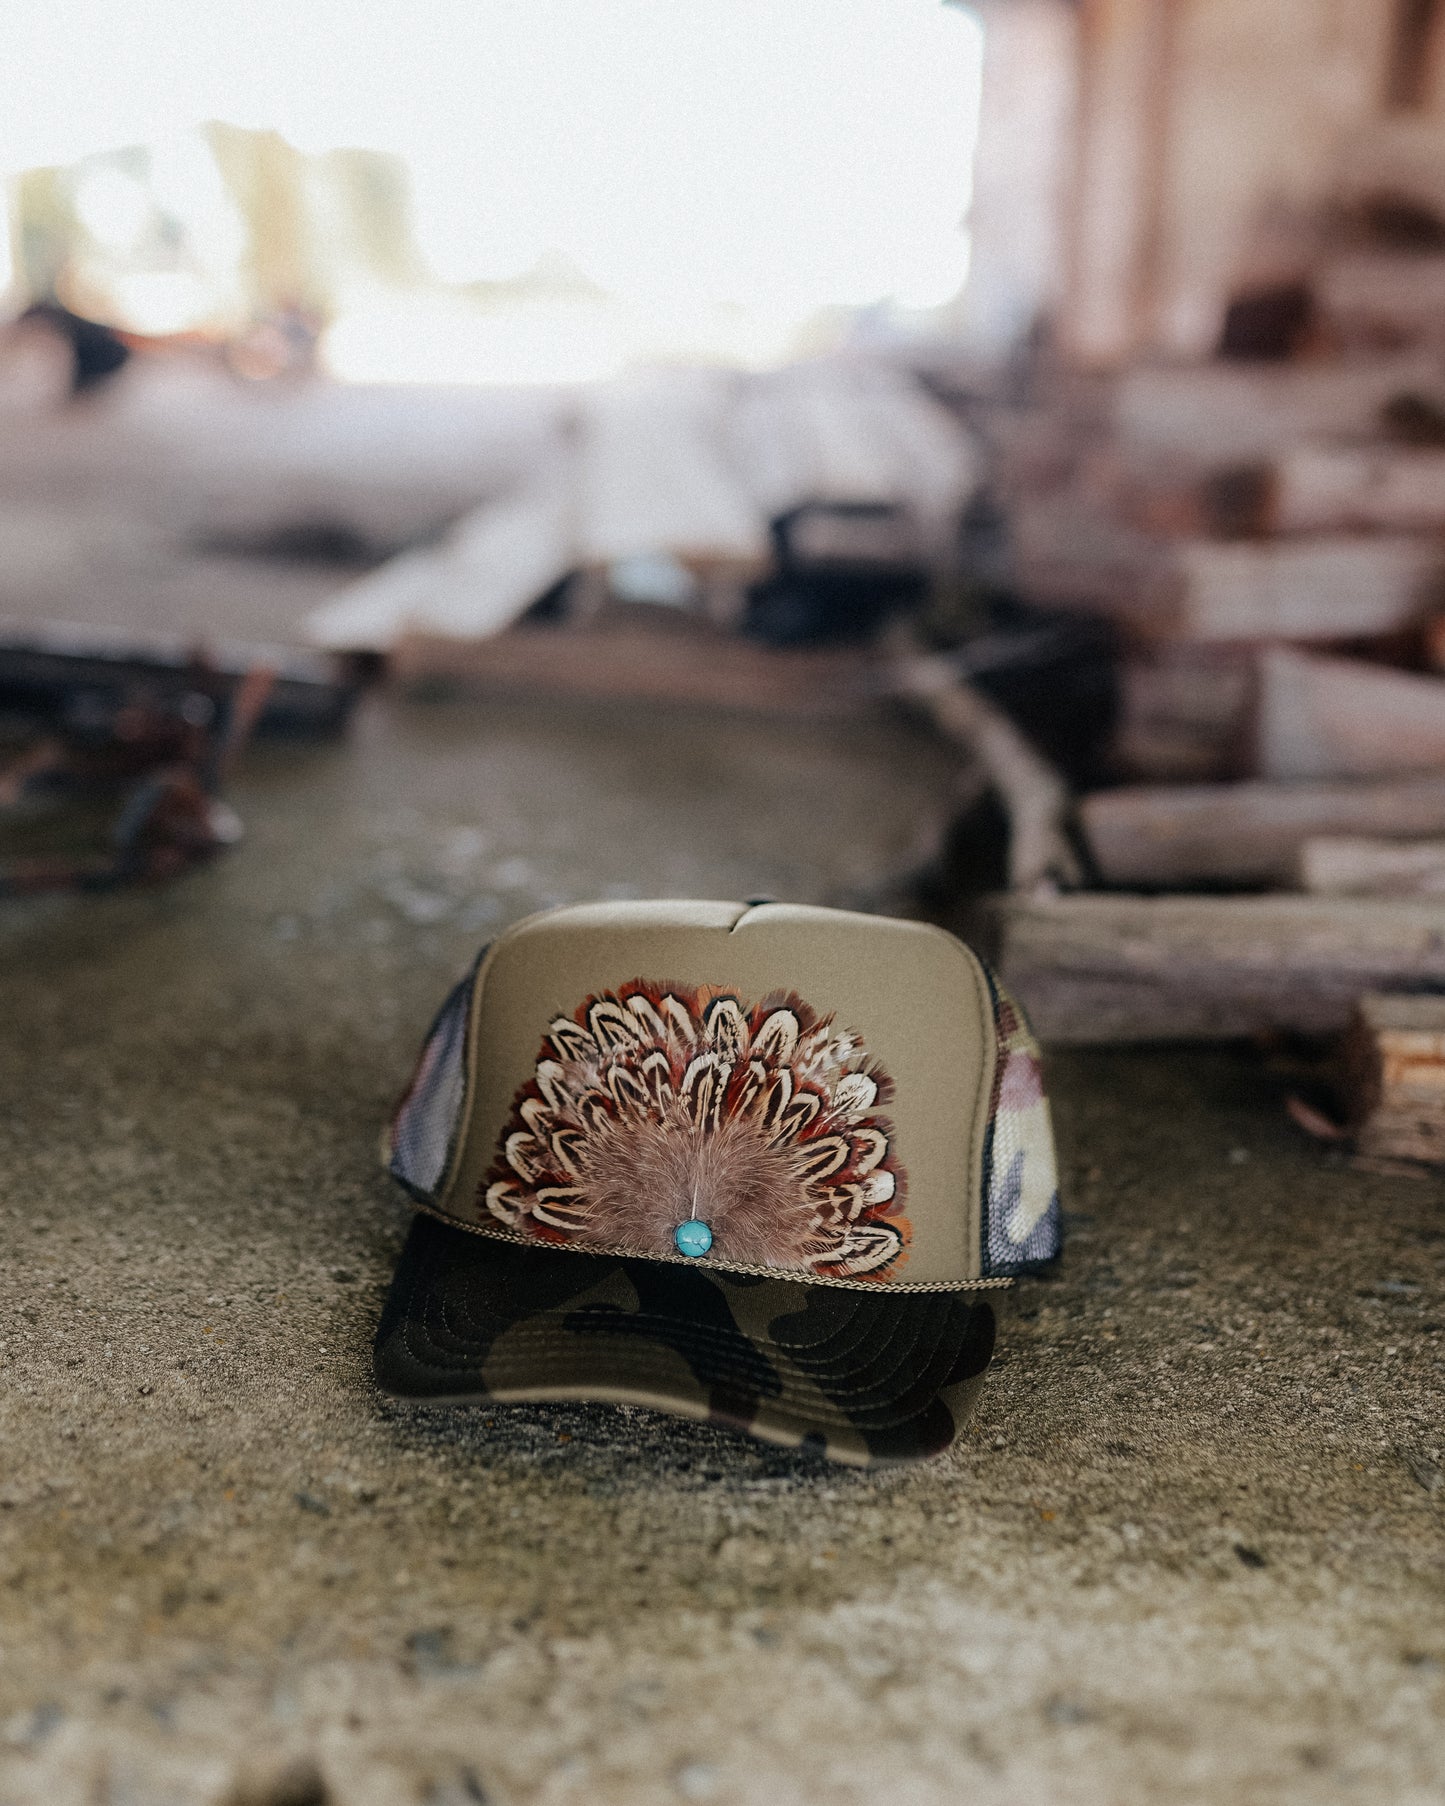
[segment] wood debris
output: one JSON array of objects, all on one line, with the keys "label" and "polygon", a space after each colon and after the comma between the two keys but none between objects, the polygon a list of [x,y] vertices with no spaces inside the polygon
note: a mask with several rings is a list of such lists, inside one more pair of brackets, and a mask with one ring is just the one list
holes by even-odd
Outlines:
[{"label": "wood debris", "polygon": [[1044,1041],[1067,1044],[1234,1038],[1282,1030],[1311,1035],[1333,1035],[1347,1028],[1360,996],[1369,991],[1445,986],[1445,902],[1288,896],[1166,896],[1079,894],[1055,897],[1004,897],[995,904],[995,952],[1001,977],[1023,1005]]},{"label": "wood debris", "polygon": [[1357,1150],[1367,1158],[1445,1163],[1445,995],[1367,994],[1360,999],[1342,1049],[1342,1087]]},{"label": "wood debris", "polygon": [[1249,782],[1222,784],[1133,786],[1095,793],[1080,801],[1079,815],[1087,847],[1103,882],[1115,886],[1154,889],[1295,884],[1301,846],[1312,838],[1327,835],[1377,835],[1403,839],[1445,835],[1445,775],[1441,774],[1381,782],[1328,784]]},{"label": "wood debris", "polygon": [[333,650],[387,654],[409,636],[479,642],[503,632],[572,573],[581,575],[581,595],[605,589],[610,570],[629,561],[667,558],[699,577],[713,617],[735,619],[743,586],[772,565],[774,522],[808,503],[842,504],[896,510],[914,566],[926,568],[976,483],[976,457],[970,435],[905,370],[861,357],[817,360],[787,371],[744,377],[684,368],[616,379],[579,392],[566,419],[554,421],[555,402],[538,398],[549,430],[536,434],[535,452],[453,527],[440,545],[410,550],[345,589],[307,620],[312,639]]},{"label": "wood debris", "polygon": [[1026,892],[1048,882],[1078,883],[1083,878],[1080,863],[1066,829],[1070,793],[1058,773],[1030,744],[1001,709],[961,677],[947,658],[914,656],[896,661],[890,685],[896,693],[920,705],[941,733],[956,744],[985,771],[1004,804],[1009,823],[1009,883],[1013,890]]},{"label": "wood debris", "polygon": [[996,919],[1001,967],[1046,1039],[1079,1042],[1344,1030],[1362,993],[1445,985],[1445,318],[1445,133],[1404,119],[1344,147],[1337,201],[1302,235],[1299,268],[1249,271],[1225,317],[1217,356],[1192,365],[1141,362],[1087,386],[1077,371],[1035,384],[1023,424],[1005,436],[999,483],[1014,526],[1012,580],[1025,602],[1107,615],[1123,645],[1111,782],[1077,799],[1070,818],[1100,891],[999,898]]},{"label": "wood debris", "polygon": [[1410,773],[1445,772],[1445,678],[1411,673],[1357,659],[1311,657],[1283,647],[1267,651],[1258,662],[1254,769],[1261,778],[1289,780],[1385,777]]},{"label": "wood debris", "polygon": [[1299,850],[1297,879],[1300,889],[1311,894],[1371,896],[1445,895],[1445,838],[1399,841],[1360,836],[1320,836],[1307,839]]}]

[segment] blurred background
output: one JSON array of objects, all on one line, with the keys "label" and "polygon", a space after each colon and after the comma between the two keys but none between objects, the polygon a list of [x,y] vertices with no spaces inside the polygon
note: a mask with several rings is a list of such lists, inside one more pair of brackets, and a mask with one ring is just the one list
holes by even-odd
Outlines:
[{"label": "blurred background", "polygon": [[50,297],[135,334],[239,343],[267,326],[309,328],[317,369],[346,381],[553,382],[610,375],[641,360],[693,356],[755,365],[847,337],[849,319],[865,311],[907,323],[956,301],[964,282],[983,32],[966,11],[881,0],[811,0],[790,9],[560,3],[292,8],[269,4],[240,17],[205,19],[183,5],[85,6],[65,22],[26,0],[7,19],[7,62],[16,82],[0,141],[9,187],[16,295]]},{"label": "blurred background", "polygon": [[[957,901],[1004,889],[1307,891],[1320,884],[1445,889],[1445,706],[1445,31],[1436,0],[974,0],[730,0],[531,0],[203,11],[169,0],[54,8],[20,0],[5,11],[0,459],[0,698],[63,729],[61,751],[24,748],[7,781],[17,801],[105,749],[142,690],[200,696],[184,729],[152,720],[123,780],[176,753],[212,798],[252,730],[342,728],[360,689],[619,702],[838,721],[909,709],[961,760],[953,818],[914,865]],[[1400,850],[1309,850],[1384,825]],[[1210,825],[1180,840],[1178,788]]]}]

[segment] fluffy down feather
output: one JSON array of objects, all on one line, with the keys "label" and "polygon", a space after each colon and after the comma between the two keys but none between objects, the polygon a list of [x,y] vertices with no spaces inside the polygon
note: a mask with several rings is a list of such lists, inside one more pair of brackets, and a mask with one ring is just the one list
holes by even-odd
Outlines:
[{"label": "fluffy down feather", "polygon": [[519,1090],[481,1193],[486,1211],[509,1228],[540,1239],[672,1255],[677,1225],[696,1216],[713,1230],[711,1257],[721,1265],[770,1266],[834,1277],[886,1279],[901,1264],[908,1242],[904,1174],[894,1155],[892,1125],[874,1111],[892,1092],[855,1032],[838,1029],[795,995],[775,995],[754,1006],[722,987],[662,986],[639,980],[589,999],[549,1025],[532,1079]]}]

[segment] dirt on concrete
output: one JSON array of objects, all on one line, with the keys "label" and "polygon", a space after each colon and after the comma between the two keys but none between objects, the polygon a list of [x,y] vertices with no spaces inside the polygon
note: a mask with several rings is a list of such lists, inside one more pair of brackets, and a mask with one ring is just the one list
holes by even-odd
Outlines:
[{"label": "dirt on concrete", "polygon": [[651,711],[369,702],[344,746],[254,752],[235,795],[250,834],[216,867],[162,892],[10,904],[0,915],[4,1268],[0,1268],[0,1792],[4,1806],[461,1806],[465,1803],[839,1802],[1436,1801],[1445,1787],[1441,1191],[1436,1180],[1364,1175],[1302,1140],[1248,1052],[1076,1053],[1052,1062],[1071,1242],[1057,1274],[1018,1287],[977,1424],[948,1457],[910,1470],[852,1473],[643,1412],[604,1408],[414,1409],[376,1395],[368,1347],[408,1210],[374,1165],[375,1136],[445,984],[494,928],[541,905],[583,897],[678,894],[842,900],[889,872],[948,780],[942,754],[902,725],[803,730]]}]

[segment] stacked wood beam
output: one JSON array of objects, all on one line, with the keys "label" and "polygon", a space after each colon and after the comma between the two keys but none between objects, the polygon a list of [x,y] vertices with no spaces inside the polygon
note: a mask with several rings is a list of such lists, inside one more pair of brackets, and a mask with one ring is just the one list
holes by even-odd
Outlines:
[{"label": "stacked wood beam", "polygon": [[[1277,361],[1215,360],[1191,367],[1139,366],[1095,385],[1086,409],[1071,378],[1004,441],[1001,483],[1013,508],[1016,585],[1029,601],[1106,612],[1125,645],[1113,786],[1077,800],[1072,820],[1089,874],[1084,887],[1001,898],[994,919],[1001,968],[1049,1039],[1081,1042],[1290,1032],[1351,1038],[1349,1119],[1362,1149],[1445,1160],[1445,987],[1445,133],[1388,125],[1352,147],[1307,272],[1310,329]],[[1421,242],[1402,249],[1402,219]]]}]

